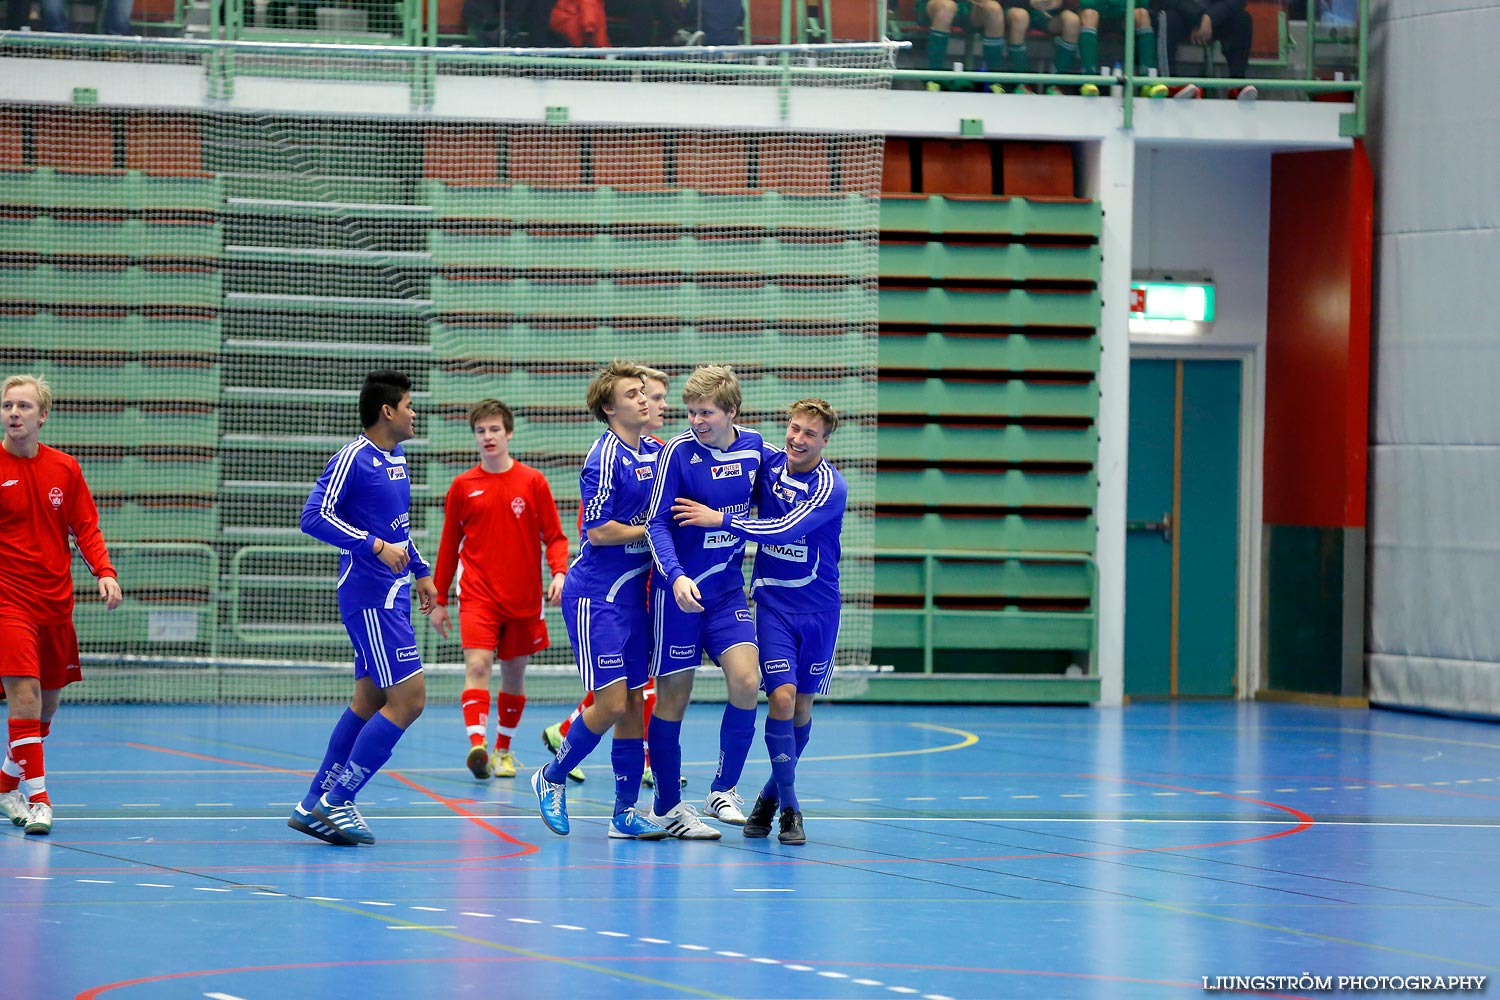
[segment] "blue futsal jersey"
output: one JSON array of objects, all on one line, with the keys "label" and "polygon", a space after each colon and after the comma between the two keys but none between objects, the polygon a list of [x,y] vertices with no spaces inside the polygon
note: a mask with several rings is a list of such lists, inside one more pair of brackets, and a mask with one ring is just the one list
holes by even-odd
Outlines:
[{"label": "blue futsal jersey", "polygon": [[788,470],[786,452],[767,446],[756,496],[759,517],[753,519],[741,514],[726,519],[725,527],[739,537],[759,543],[752,570],[752,598],[761,605],[794,614],[840,610],[839,571],[842,521],[847,503],[847,485],[841,474],[825,459],[807,473],[797,474]]},{"label": "blue futsal jersey", "polygon": [[[365,609],[409,607],[411,574],[420,578],[431,574],[431,569],[410,539],[410,485],[407,462],[399,445],[387,453],[362,433],[331,458],[305,504],[301,518],[302,532],[340,549],[338,595],[341,619]],[[376,538],[388,544],[407,545],[410,561],[407,573],[395,574],[374,553]]]},{"label": "blue futsal jersey", "polygon": [[648,535],[658,577],[655,585],[669,590],[678,576],[687,575],[697,586],[704,599],[743,587],[742,564],[745,540],[725,529],[710,529],[675,523],[671,507],[678,497],[689,498],[721,511],[726,516],[748,514],[765,446],[759,432],[736,425],[737,438],[724,452],[701,444],[690,430],[668,440],[659,462],[658,479],[652,496]]},{"label": "blue futsal jersey", "polygon": [[646,580],[651,562],[649,547],[645,539],[625,545],[595,546],[588,539],[587,530],[611,521],[637,526],[645,523],[662,445],[651,437],[641,437],[639,450],[633,449],[612,430],[607,430],[590,449],[580,475],[582,531],[578,555],[568,571],[564,585],[564,596],[601,599],[617,604],[646,605]]}]

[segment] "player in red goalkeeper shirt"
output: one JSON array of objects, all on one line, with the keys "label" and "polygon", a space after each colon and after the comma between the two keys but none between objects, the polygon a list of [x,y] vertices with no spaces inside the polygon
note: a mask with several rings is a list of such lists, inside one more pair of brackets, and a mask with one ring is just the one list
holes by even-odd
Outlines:
[{"label": "player in red goalkeeper shirt", "polygon": [[[499,400],[485,399],[473,405],[468,414],[481,464],[455,478],[446,496],[442,534],[434,578],[439,600],[430,621],[444,634],[450,624],[446,607],[450,586],[457,582],[460,637],[465,663],[465,687],[460,699],[470,745],[465,763],[476,778],[514,777],[520,765],[512,752],[512,741],[525,705],[524,672],[530,656],[550,646],[544,615],[540,570],[543,542],[550,575],[544,600],[555,607],[559,604],[568,561],[568,545],[550,488],[541,472],[514,459],[509,452],[515,421],[509,408]],[[495,701],[497,721],[493,756],[486,748],[491,679],[496,658],[500,660],[501,679]]]},{"label": "player in red goalkeeper shirt", "polygon": [[27,374],[7,377],[0,389],[0,418],[4,425],[0,451],[0,537],[6,542],[5,577],[0,584],[0,677],[9,711],[7,752],[0,768],[0,812],[28,834],[47,835],[52,828],[52,805],[46,788],[43,745],[65,686],[81,679],[76,633],[71,619],[74,602],[69,535],[73,536],[91,572],[98,578],[98,593],[111,611],[124,599],[99,528],[97,510],[78,464],[71,456],[40,443],[39,433],[51,409],[52,394],[45,380]]},{"label": "player in red goalkeeper shirt", "polygon": [[[663,443],[657,433],[665,426],[668,407],[669,376],[664,372],[647,368],[645,382],[650,410],[650,419],[644,430],[659,445]],[[593,693],[589,692],[566,719],[544,728],[542,735],[543,744],[555,754],[572,725],[593,702]],[[647,733],[656,700],[654,678],[649,678],[644,693],[644,726]],[[644,785],[654,788],[654,778],[647,751],[643,780]],[[580,765],[569,772],[569,778],[578,782],[585,780],[585,775]],[[582,509],[579,514],[579,530],[582,531]],[[684,777],[682,784],[687,785]]]}]

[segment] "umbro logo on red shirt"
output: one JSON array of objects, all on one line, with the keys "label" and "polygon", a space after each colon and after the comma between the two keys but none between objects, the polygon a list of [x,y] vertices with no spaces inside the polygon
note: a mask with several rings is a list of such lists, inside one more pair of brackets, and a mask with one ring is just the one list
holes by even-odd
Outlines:
[{"label": "umbro logo on red shirt", "polygon": [[17,479],[10,479],[1,484],[0,483],[0,487],[7,487],[15,485],[20,481]]},{"label": "umbro logo on red shirt", "polygon": [[467,495],[469,499],[483,494],[486,491],[483,489],[478,489],[471,492]]}]

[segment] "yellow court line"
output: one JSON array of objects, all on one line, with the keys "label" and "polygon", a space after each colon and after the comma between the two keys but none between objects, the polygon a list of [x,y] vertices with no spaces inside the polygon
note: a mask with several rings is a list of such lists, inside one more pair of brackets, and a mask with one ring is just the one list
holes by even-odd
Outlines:
[{"label": "yellow court line", "polygon": [[1265,930],[1323,941],[1353,946],[1405,957],[1451,964],[1491,972],[1500,972],[1500,967],[1404,949],[1385,946],[1357,940],[1238,918],[1203,912],[1160,902],[1151,902],[1147,905],[1173,912]]},{"label": "yellow court line", "polygon": [[[978,735],[965,731],[926,723],[906,723],[911,727],[953,734],[963,738],[958,742],[934,747],[882,752],[841,755],[815,756],[803,756],[798,758],[799,764],[805,761],[826,761],[859,760],[913,756],[959,750],[979,743]],[[715,766],[718,761],[685,761],[684,766]]]},{"label": "yellow court line", "polygon": [[907,723],[911,727],[952,734],[963,738],[959,742],[935,747],[906,750],[858,754],[800,757],[798,763],[805,761],[823,761],[856,760],[912,756],[959,750],[979,743],[979,737],[975,734],[953,728],[923,723]]},{"label": "yellow court line", "polygon": [[447,938],[519,956],[572,968],[630,980],[642,984],[715,1000],[734,1000],[733,997],[635,974],[620,970],[502,944],[493,941],[432,927],[428,925],[332,902],[294,897],[303,902],[312,902],[321,906],[355,915],[368,917],[390,924],[408,927]]}]

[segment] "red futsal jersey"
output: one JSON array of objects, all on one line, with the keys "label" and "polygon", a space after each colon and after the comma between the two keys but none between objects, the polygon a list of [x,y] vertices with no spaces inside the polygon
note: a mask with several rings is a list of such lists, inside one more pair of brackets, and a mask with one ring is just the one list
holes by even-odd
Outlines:
[{"label": "red futsal jersey", "polygon": [[74,604],[69,535],[75,536],[81,554],[96,577],[117,576],[98,526],[98,512],[77,461],[65,453],[43,444],[34,458],[19,458],[0,447],[0,539],[4,539],[5,559],[0,562],[0,617],[18,618],[46,625],[70,623]]},{"label": "red futsal jersey", "polygon": [[439,604],[447,604],[450,586],[456,581],[459,601],[481,602],[495,609],[501,619],[537,618],[543,611],[543,592],[540,573],[543,539],[546,544],[546,561],[551,575],[567,572],[568,545],[548,482],[538,470],[516,461],[506,473],[488,473],[479,465],[456,477],[446,495],[442,535],[434,575]]}]

